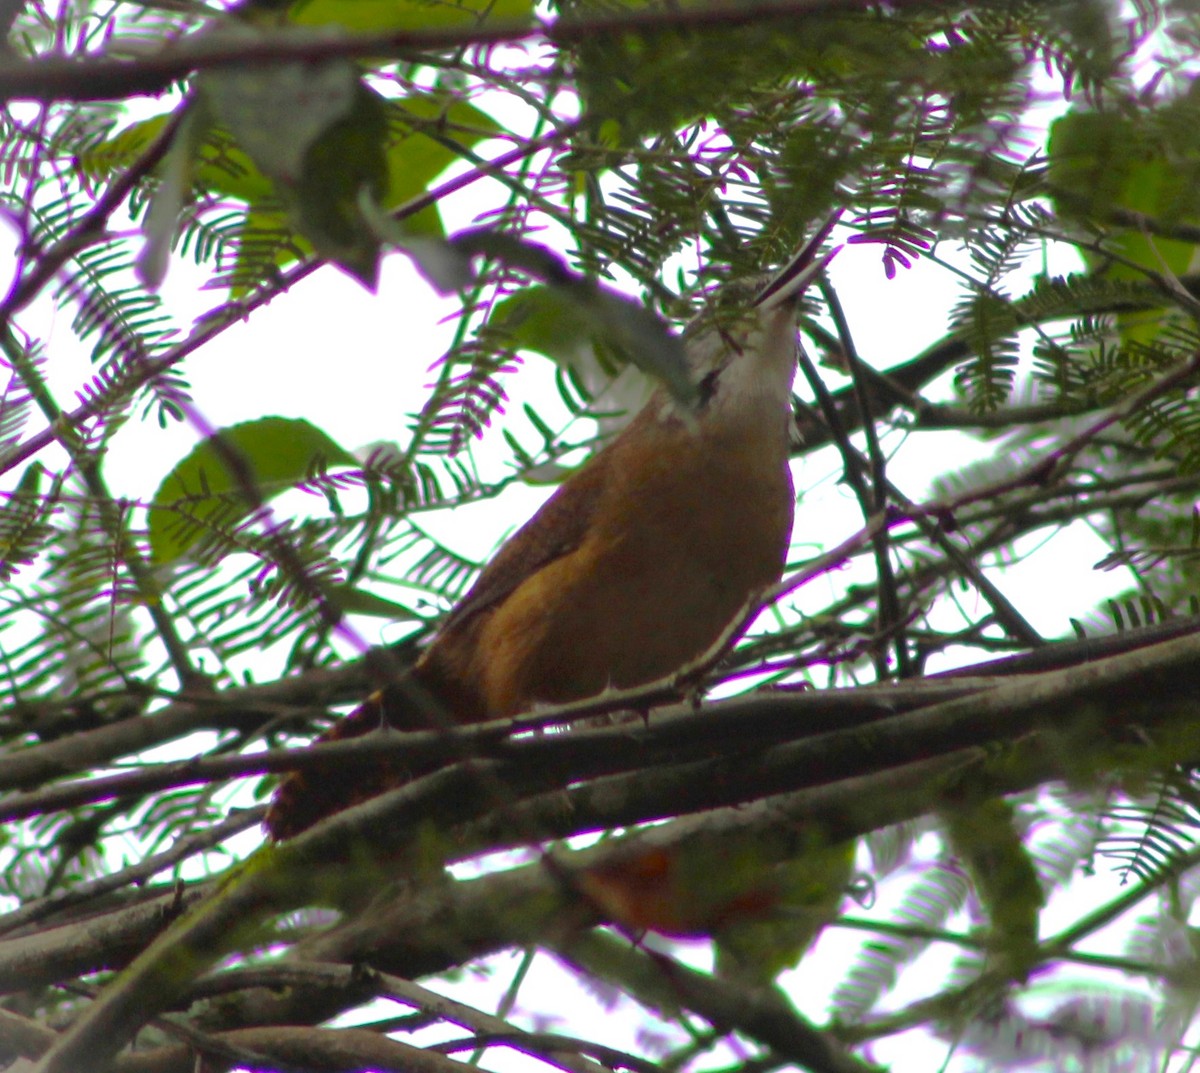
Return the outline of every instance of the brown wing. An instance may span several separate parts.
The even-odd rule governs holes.
[[[604,487],[613,447],[623,436],[619,437],[568,478],[531,518],[501,546],[470,590],[450,612],[440,628],[442,634],[458,629],[479,613],[500,603],[524,581],[553,561],[571,552],[579,546],[588,530]]]

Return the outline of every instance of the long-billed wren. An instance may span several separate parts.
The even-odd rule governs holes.
[[[758,295],[751,311],[727,326],[704,325],[686,338],[687,355],[699,392],[693,414],[660,389],[622,432],[565,481],[535,515],[503,545],[444,623],[410,673],[449,721],[466,723],[513,716],[538,704],[560,703],[660,679],[698,657],[717,641],[751,596],[781,576],[791,535],[794,497],[788,461],[791,387],[796,363],[795,310],[797,297],[832,255],[819,255],[835,216]],[[298,772],[283,780],[264,824],[273,839],[289,838],[329,814],[402,783],[405,775],[393,765],[375,770],[322,771],[317,779]],[[381,691],[326,733],[323,741],[358,736],[387,722],[408,729],[429,727],[428,714],[397,712]]]

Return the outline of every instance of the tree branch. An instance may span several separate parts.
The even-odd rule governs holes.
[[[827,15],[868,10],[868,0],[755,0],[746,4],[715,4],[693,9],[636,9],[593,17],[515,23],[498,21],[466,26],[364,34],[341,31],[331,35],[327,28],[282,27],[254,38],[196,35],[168,45],[155,54],[136,59],[46,57],[0,67],[0,97],[16,100],[98,101],[164,93],[174,83],[198,71],[226,67],[255,67],[271,63],[317,63],[333,59],[406,58],[423,51],[437,52],[541,39],[559,47],[570,47],[601,35],[693,29],[721,29],[791,20],[804,15]]]

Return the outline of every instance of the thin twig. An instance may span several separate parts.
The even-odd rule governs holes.
[[[870,510],[864,514],[864,520],[887,510],[889,484],[887,479],[885,458],[880,447],[871,406],[871,397],[866,385],[865,364],[858,353],[849,324],[835,289],[827,278],[820,281],[820,288],[836,327],[841,353],[848,366],[866,444],[869,466],[871,499]],[[887,528],[882,528],[873,541],[879,595],[878,618],[878,633],[892,637],[896,660],[896,675],[901,678],[910,677],[913,668],[905,636],[905,620],[899,599],[895,573],[891,560]]]

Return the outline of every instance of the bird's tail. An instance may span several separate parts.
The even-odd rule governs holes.
[[[326,817],[405,784],[421,773],[409,758],[373,756],[360,759],[348,758],[335,765],[301,768],[286,775],[274,792],[263,825],[272,841],[293,838]],[[317,738],[317,744],[352,740],[390,727],[406,730],[443,727],[449,722],[444,711],[414,673],[407,673],[391,685],[375,691],[349,715],[336,721]]]

